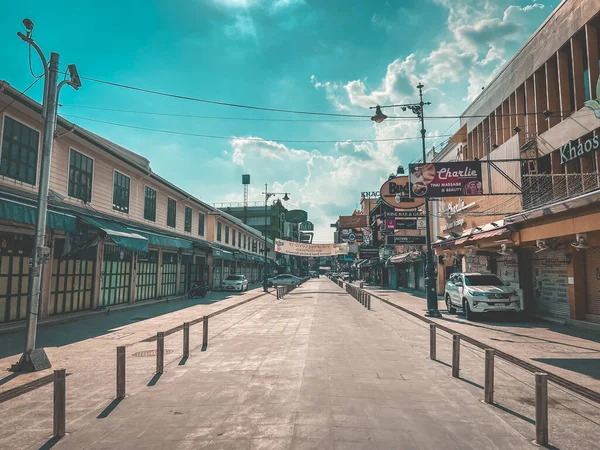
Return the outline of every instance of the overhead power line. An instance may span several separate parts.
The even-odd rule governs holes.
[[[281,143],[328,143],[351,142],[390,142],[414,140],[420,140],[421,136],[411,137],[380,139],[362,139],[314,140],[279,139],[242,137],[238,137],[182,132],[173,130],[159,129],[119,123],[66,114],[63,114],[62,116],[121,127],[170,134],[215,139],[249,141],[271,141]],[[445,137],[440,134],[436,136],[426,136],[430,138]],[[446,138],[453,135],[446,135]]]
[[[39,81],[43,76],[42,74],[42,76],[35,79],[27,88],[20,92],[18,96],[16,97],[5,106],[0,112],[1,113],[7,109],[9,107],[17,100],[21,97]]]

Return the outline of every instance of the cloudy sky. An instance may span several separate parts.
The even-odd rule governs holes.
[[[18,2],[1,0],[3,13],[0,17],[0,77],[21,90],[31,83],[26,47],[14,34],[22,29],[21,18],[30,17],[35,23],[34,37],[46,52],[60,52],[62,69],[75,62],[81,75],[132,86],[197,98],[280,109],[359,115],[369,115],[369,106],[417,101],[415,85],[424,82],[428,116],[457,116],[555,8],[560,0],[275,0],[103,0],[101,9],[89,2],[37,1]],[[400,163],[405,165],[419,157],[421,150],[417,122],[402,111],[387,110],[387,114],[408,117],[375,125],[367,118],[299,115],[214,105],[133,91],[84,80],[84,86],[77,92],[65,88],[61,95],[59,112],[67,118],[150,159],[153,170],[207,202],[242,201],[241,174],[251,173],[250,200],[260,200],[266,182],[270,190],[291,192],[290,207],[305,208],[316,227],[316,242],[330,242],[333,236],[329,224],[358,206],[361,190],[375,190]],[[457,119],[427,119],[428,146],[440,146],[457,127]],[[136,129],[129,126],[221,137],[210,138]],[[41,85],[29,91],[34,99],[41,100]],[[33,71],[40,71],[36,57]]]

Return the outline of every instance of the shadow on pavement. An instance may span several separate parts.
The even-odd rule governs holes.
[[[38,328],[36,346],[40,348],[47,347],[59,347],[120,331],[125,334],[120,328],[133,323],[154,318],[194,306],[215,303],[232,297],[231,292],[212,292],[205,298],[185,298],[146,305],[120,311],[113,311],[109,314],[94,315],[71,322],[42,326]],[[25,330],[1,336],[0,359],[21,354],[25,337]]]
[[[0,386],[1,386],[6,383],[23,373],[24,372],[14,372],[1,379],[0,380]]]
[[[588,358],[532,358],[533,361],[541,362],[546,364],[551,365],[574,372],[589,376],[597,380],[600,380],[600,359]]]
[[[153,377],[148,383],[147,386],[150,387],[154,386],[158,382],[162,375],[162,373],[156,373]]]
[[[465,378],[461,377],[459,377],[460,380],[465,382],[473,386],[483,390],[484,388],[485,387],[475,382]]]
[[[188,359],[188,357],[184,357],[186,356],[182,357],[182,358],[178,364],[179,365],[181,366],[186,364],[186,363]]]
[[[97,417],[97,419],[102,419],[108,417],[109,414],[121,403],[122,399],[118,398],[115,398]]]
[[[493,403],[492,406],[501,410],[516,417],[533,425],[535,425],[535,420],[516,412],[508,408],[497,403]]]
[[[53,437],[50,439],[44,444],[40,447],[39,446],[39,450],[46,450],[50,449],[56,445],[60,440],[62,438],[55,437]]]

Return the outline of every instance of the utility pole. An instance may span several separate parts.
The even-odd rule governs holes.
[[[268,193],[268,184],[265,184],[265,191],[264,193],[265,197],[264,210],[265,220],[264,243],[264,271],[263,286],[264,292],[268,292],[268,239],[268,229],[269,231],[268,222],[268,201],[270,197],[277,195],[284,195],[283,200],[285,201],[289,200],[288,193]]]
[[[435,268],[433,256],[430,221],[429,204],[429,199],[425,196],[424,203],[426,226],[426,260],[425,275],[426,285],[427,311],[426,315],[432,317],[441,317],[437,305],[437,298],[435,272]],[[421,123],[422,157],[423,164],[426,164],[426,130],[424,124],[424,105],[430,105],[430,102],[423,102],[423,83],[418,84],[420,103],[381,106],[371,107],[376,109],[376,114],[370,118],[377,123],[383,122],[388,116],[382,113],[381,108],[400,107],[403,111],[410,110],[418,117]]]
[[[32,256],[30,262],[30,273],[28,291],[26,334],[24,351],[18,363],[11,369],[15,371],[36,371],[52,367],[43,349],[36,349],[36,338],[40,300],[42,268],[49,258],[50,252],[46,245],[46,224],[48,204],[49,181],[53,143],[57,120],[58,95],[63,85],[68,84],[76,90],[81,86],[80,80],[74,65],[68,65],[70,80],[64,80],[57,84],[59,67],[59,54],[52,52],[50,56],[50,61],[47,65],[42,51],[32,38],[33,22],[27,18],[23,20],[28,34],[16,33],[20,38],[35,49],[40,57],[44,66],[45,83],[44,88],[43,109],[45,118],[38,198],[37,212],[35,228],[35,241]]]

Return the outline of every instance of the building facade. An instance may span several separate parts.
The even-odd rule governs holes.
[[[234,217],[219,211],[153,172],[147,159],[59,117],[54,142],[51,164],[47,241],[50,257],[43,267],[40,318],[184,294],[196,280],[218,289],[225,273],[245,273],[251,281],[257,281],[264,266],[264,239],[259,232]],[[0,288],[0,324],[25,319],[28,298],[29,262],[32,249],[40,171],[43,127],[41,105],[14,89],[6,82],[0,81]],[[269,258],[273,261],[272,244],[269,240]]]
[[[600,69],[600,4],[594,0],[566,0],[558,6],[545,22],[497,76],[462,114],[461,127],[440,157],[458,161],[481,160],[485,197],[446,198],[437,202],[438,221],[436,251],[439,257],[438,289],[441,293],[450,273],[456,271],[486,271],[495,273],[518,288],[525,308],[529,312],[562,321],[576,320],[600,323],[600,190],[598,166],[599,161],[600,105],[594,102],[600,94],[597,90]]]

